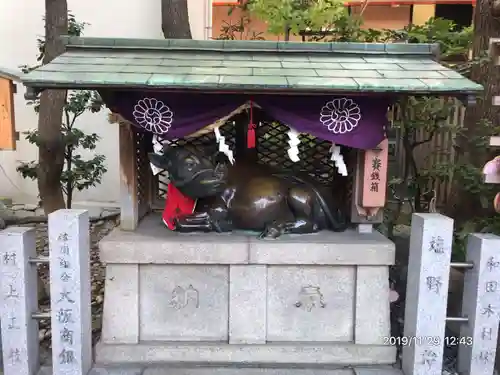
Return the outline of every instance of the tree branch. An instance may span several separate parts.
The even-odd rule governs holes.
[[[415,142],[412,142],[409,146],[413,149],[432,140],[436,132],[436,129],[434,128],[429,132],[429,136],[423,140]]]

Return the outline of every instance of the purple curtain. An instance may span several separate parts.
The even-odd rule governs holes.
[[[298,131],[311,134],[318,138],[351,147],[362,149],[367,149],[375,147],[385,138],[385,130],[387,123],[387,113],[390,102],[388,98],[357,96],[352,97],[344,96],[275,96],[268,95],[256,97],[256,102],[270,115],[279,121],[294,128]]]
[[[321,139],[351,147],[367,149],[377,146],[385,137],[385,128],[387,124],[387,110],[392,100],[388,97],[366,96],[284,95],[258,95],[254,96],[223,94],[161,92],[149,91],[102,91],[101,96],[109,108],[144,130],[171,139],[181,138],[195,132],[225,116],[249,100],[253,100],[267,113],[279,121],[293,128],[299,132],[308,133]]]

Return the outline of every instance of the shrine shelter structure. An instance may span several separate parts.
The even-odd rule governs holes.
[[[121,225],[100,242],[100,260],[107,265],[102,337],[96,348],[96,364],[150,363],[277,366],[288,365],[305,367],[321,365],[343,366],[390,365],[396,361],[396,349],[383,339],[390,336],[389,266],[395,263],[395,245],[372,227],[382,221],[386,195],[388,158],[387,111],[401,95],[440,95],[454,97],[466,102],[483,88],[437,62],[438,47],[426,44],[302,43],[291,42],[112,39],[68,37],[64,54],[21,78],[31,99],[45,89],[97,90],[119,124]],[[342,232],[322,231],[314,234],[284,235],[275,240],[259,239],[252,233],[180,233],[166,229],[157,210],[162,208],[168,175],[151,169],[147,154],[154,150],[155,142],[197,147],[226,145],[237,162],[244,159],[290,172],[303,171],[330,190],[349,215],[352,228]]]

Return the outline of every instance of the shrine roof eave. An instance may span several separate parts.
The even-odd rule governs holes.
[[[24,74],[21,72],[15,71],[11,69],[3,68],[5,67],[0,67],[0,78],[2,78],[15,82],[21,82],[21,76]]]
[[[315,86],[295,88],[277,86],[261,88],[250,85],[240,84],[228,85],[218,88],[200,86],[196,88],[188,88],[170,85],[166,86],[133,85],[113,84],[64,84],[59,82],[51,83],[44,82],[39,84],[32,82],[23,84],[27,87],[26,96],[33,99],[37,93],[47,89],[74,90],[106,90],[121,91],[134,90],[146,92],[181,92],[183,93],[192,92],[208,94],[240,94],[257,95],[261,94],[300,95],[334,95],[334,94],[355,96],[362,95],[380,95],[403,96],[444,96],[467,97],[478,94],[482,90],[461,90],[451,89],[447,90],[411,89],[395,91],[390,89],[384,90],[368,87],[361,90],[321,87],[319,88]]]
[[[31,91],[41,91],[45,89],[104,89],[200,91],[207,92],[236,92],[287,93],[291,94],[358,93],[445,95],[468,95],[480,93],[484,88],[452,70],[436,62],[437,47],[431,44],[329,43],[274,42],[268,41],[225,41],[117,39],[65,37],[66,52],[49,63],[22,76],[23,84]]]

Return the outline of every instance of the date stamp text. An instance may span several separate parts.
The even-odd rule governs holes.
[[[382,338],[384,345],[407,346],[441,346],[443,345],[447,347],[458,346],[472,346],[473,341],[472,337],[457,337],[449,336],[451,337],[429,336],[390,336]]]

